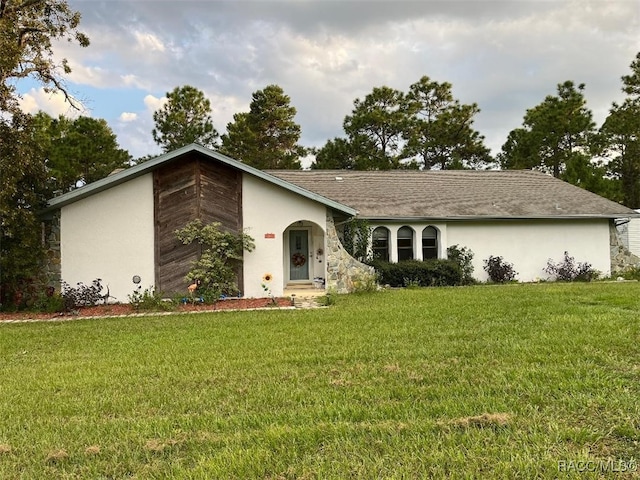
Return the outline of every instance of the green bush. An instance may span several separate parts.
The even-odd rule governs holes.
[[[484,260],[484,269],[487,273],[491,281],[497,283],[504,283],[514,281],[517,273],[514,269],[513,264],[504,260],[502,256],[495,256],[491,255],[489,258]]]
[[[560,262],[556,263],[551,259],[548,260],[547,265],[544,269],[545,272],[555,277],[556,281],[569,281],[567,282],[580,281],[588,282],[595,280],[599,277],[599,273],[597,270],[593,269],[591,264],[587,262],[580,262],[576,263],[575,258],[570,256],[565,250],[563,260]]]
[[[224,230],[219,222],[215,222],[205,225],[200,219],[189,222],[184,228],[175,231],[176,236],[185,245],[195,243],[200,245],[201,251],[200,258],[192,264],[186,280],[197,284],[197,295],[202,298],[208,303],[217,301],[223,295],[235,295],[239,293],[238,287],[236,283],[236,272],[242,263],[243,251],[251,251],[255,248],[254,239],[245,233],[235,233]]]
[[[618,274],[618,275],[626,280],[633,280],[640,281],[640,266],[632,266],[627,268]]]
[[[462,274],[462,284],[469,285],[476,283],[476,281],[473,276],[474,267],[472,262],[474,254],[468,247],[460,246],[456,244],[447,248],[447,258],[456,263],[460,267]]]
[[[97,305],[100,303],[106,303],[110,297],[108,286],[106,293],[103,294],[102,280],[98,278],[92,281],[91,285],[87,285],[79,281],[74,288],[64,281],[61,282],[61,298],[62,296],[65,311],[69,311],[84,307]]]
[[[142,286],[138,285],[132,294],[128,295],[129,302],[135,310],[156,311],[166,311],[174,309],[176,302],[169,300],[165,300],[162,294],[158,292],[152,287],[142,290]]]
[[[394,263],[376,260],[371,263],[375,269],[379,279],[379,283],[383,285],[389,285],[393,287],[399,287],[418,286],[422,287],[437,286],[451,286],[463,284],[463,272],[458,263],[452,260],[442,260],[438,259],[421,261],[417,260],[410,260]]]

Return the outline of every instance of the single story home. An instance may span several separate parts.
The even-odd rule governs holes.
[[[261,171],[194,143],[54,198],[48,202],[50,260],[52,273],[71,285],[100,278],[117,300],[125,303],[135,287],[132,279],[139,276],[142,285],[169,294],[186,291],[188,284],[185,277],[198,250],[179,242],[174,232],[195,219],[221,223],[226,230],[248,233],[255,240],[255,250],[245,253],[237,283],[244,297],[264,297],[263,278],[268,272],[273,279],[270,285],[272,294],[279,297],[291,286],[313,284],[345,293],[372,275],[371,268],[355,260],[344,250],[340,241],[340,227],[354,217],[366,219],[372,228],[372,254],[393,261],[405,259],[446,258],[447,246],[468,247],[474,254],[475,277],[486,280],[482,260],[496,254],[513,263],[521,282],[547,277],[543,270],[549,259],[561,260],[566,250],[579,261],[587,261],[606,276],[611,270],[611,250],[617,243],[615,222],[636,215],[633,210],[544,174],[531,171]]]

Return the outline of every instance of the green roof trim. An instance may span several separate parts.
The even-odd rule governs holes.
[[[151,172],[158,167],[189,153],[196,152],[206,157],[276,185],[284,189],[325,205],[330,208],[344,213],[350,216],[355,216],[358,212],[351,207],[335,201],[245,164],[220,153],[197,144],[191,144],[121,171],[49,200],[43,214],[55,210],[133,179]]]

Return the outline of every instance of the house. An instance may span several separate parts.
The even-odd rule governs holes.
[[[244,297],[264,297],[263,276],[272,274],[271,293],[282,296],[287,287],[316,282],[339,291],[349,291],[371,276],[372,269],[350,257],[339,241],[340,226],[355,216],[366,219],[373,229],[372,253],[395,262],[407,258],[445,258],[447,247],[456,244],[473,250],[476,277],[486,279],[481,262],[490,255],[499,255],[513,263],[521,281],[530,281],[543,276],[548,259],[561,260],[564,250],[607,275],[610,271],[615,219],[633,216],[632,210],[546,175],[529,171],[398,171],[376,172],[336,171],[261,171],[199,145],[189,145],[135,166],[50,200],[46,211],[51,219],[50,239],[53,270],[70,285],[101,278],[116,299],[125,302],[134,289],[133,276],[140,277],[142,285],[168,294],[187,291],[186,273],[198,254],[197,248],[180,244],[174,232],[193,219],[221,223],[226,230],[244,231],[254,238],[256,249],[244,254],[242,271],[238,274],[238,285]]]
[[[640,215],[636,218],[631,218],[617,222],[618,235],[619,235],[622,245],[632,254],[640,258]],[[636,213],[640,214],[639,210],[635,210]]]

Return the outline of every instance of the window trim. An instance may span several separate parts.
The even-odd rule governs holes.
[[[390,253],[391,233],[389,228],[381,225],[375,228],[372,232],[372,254],[374,259],[379,259],[385,261],[390,261]],[[385,246],[376,246],[376,231],[380,232],[384,231],[386,235],[384,239],[385,243]],[[378,252],[384,252],[381,258],[375,254]]]
[[[398,229],[396,237],[396,243],[397,261],[410,260],[415,258],[414,246],[415,242],[415,232],[413,228],[409,226],[405,225]],[[401,246],[401,240],[409,240],[409,244]],[[408,232],[411,236],[401,236],[401,232]],[[408,252],[410,257],[406,258],[407,252]]]
[[[431,225],[427,225],[422,231],[422,252],[423,260],[430,259],[435,259],[439,258],[439,230],[435,227]],[[434,240],[434,246],[425,246],[425,240]],[[425,251],[430,251],[436,254],[434,256],[425,256]],[[433,236],[425,236],[425,233],[429,231],[433,231]]]

